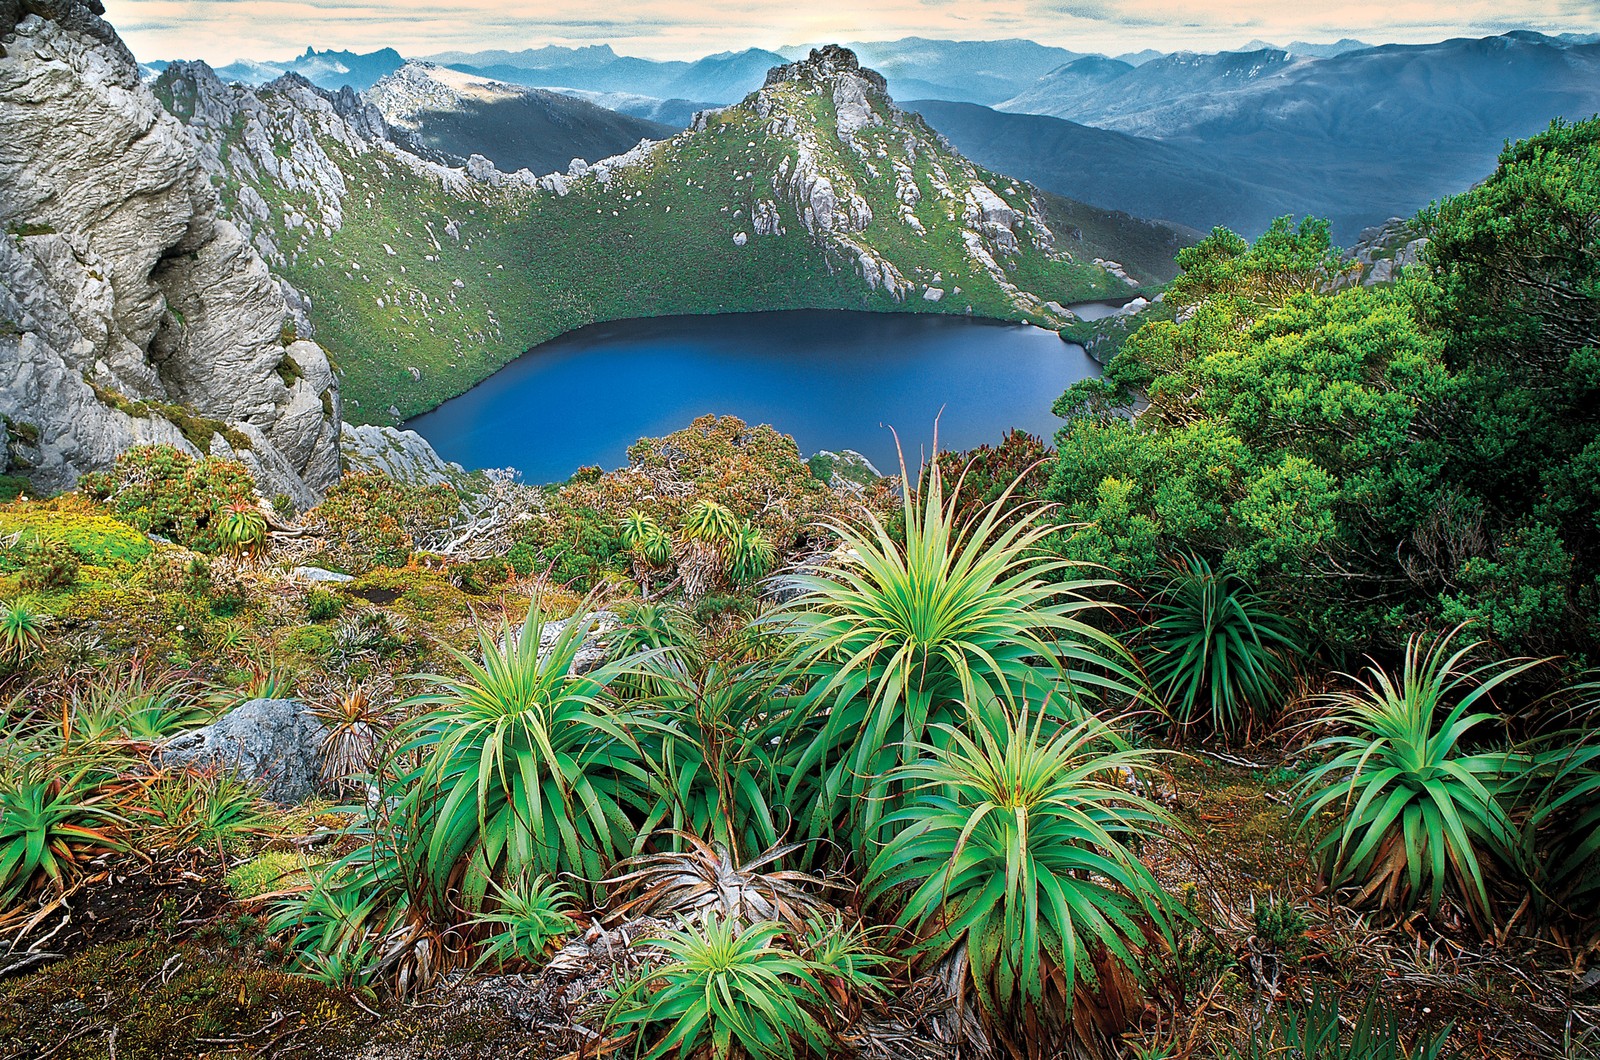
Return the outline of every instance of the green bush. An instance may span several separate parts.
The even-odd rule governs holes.
[[[306,514],[306,522],[321,533],[326,550],[339,567],[357,575],[379,567],[404,567],[419,538],[447,527],[460,510],[460,499],[452,487],[439,485],[420,487],[402,484],[381,473],[348,473],[328,490],[323,502]]]
[[[60,544],[26,545],[20,549],[22,566],[20,579],[23,589],[34,592],[46,592],[68,588],[77,581],[81,564],[75,553]]]
[[[111,511],[134,526],[204,552],[220,552],[225,543],[220,535],[221,523],[231,505],[254,505],[254,483],[243,464],[210,456],[197,460],[169,445],[132,447],[119,455],[111,470],[83,476],[79,484],[86,493],[103,501]]]
[[[342,595],[324,588],[315,587],[307,594],[306,605],[308,619],[313,622],[325,622],[338,616],[343,609],[345,601]]]

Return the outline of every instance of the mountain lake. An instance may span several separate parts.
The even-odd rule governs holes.
[[[443,457],[469,468],[513,467],[534,483],[562,481],[585,464],[613,469],[626,463],[626,449],[641,437],[665,435],[708,413],[736,415],[752,425],[766,423],[795,438],[804,457],[821,450],[856,449],[887,474],[898,467],[894,429],[911,463],[931,446],[936,417],[941,450],[957,450],[999,441],[1009,429],[1020,428],[1049,440],[1061,423],[1050,410],[1067,386],[1101,371],[1081,347],[1039,327],[937,314],[890,314],[833,310],[646,318],[590,325],[535,347],[477,386],[405,424],[425,437]],[[1089,303],[1072,308],[1088,320],[1116,311],[1112,303]]]

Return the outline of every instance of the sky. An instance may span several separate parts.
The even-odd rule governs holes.
[[[1350,36],[1370,43],[1423,43],[1455,36],[1483,36],[1513,30],[1600,32],[1600,0],[1167,0],[710,0],[154,0],[105,0],[108,17],[141,60],[197,58],[219,65],[238,59],[285,59],[308,46],[368,51],[388,46],[411,58],[446,51],[608,43],[620,53],[662,59],[690,59],[721,51],[825,42],[889,40],[911,35],[960,40],[1030,39],[1075,50],[1117,54],[1148,49],[1216,51],[1254,40],[1327,42]]]

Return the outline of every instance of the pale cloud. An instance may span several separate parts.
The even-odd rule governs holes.
[[[387,46],[414,57],[448,50],[609,43],[621,53],[660,58],[692,58],[717,51],[822,41],[883,40],[912,35],[961,39],[1028,38],[1081,51],[1125,52],[1143,48],[1216,50],[1259,38],[1281,43],[1352,36],[1375,42],[1425,42],[1458,35],[1485,35],[1515,28],[1588,32],[1600,30],[1600,0],[1344,0],[1338,3],[1286,3],[1281,0],[821,0],[758,4],[745,0],[573,0],[560,4],[512,4],[489,0],[105,0],[108,16],[140,58],[202,58],[220,65],[238,58],[281,59],[310,46],[368,51]]]

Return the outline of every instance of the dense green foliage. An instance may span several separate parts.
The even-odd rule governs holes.
[[[242,464],[214,457],[193,458],[171,446],[156,445],[129,449],[120,454],[109,471],[84,476],[80,484],[87,493],[103,500],[111,511],[142,530],[165,537],[203,552],[216,552],[227,545],[221,535],[223,521],[232,505],[253,505],[254,483]]]
[[[308,520],[320,532],[330,563],[353,572],[364,572],[379,566],[404,566],[419,537],[445,526],[457,510],[461,500],[450,486],[411,486],[377,473],[355,473],[347,475],[329,489],[323,502],[313,510]]]
[[[1077,385],[1057,406],[1070,421],[1060,434],[1049,496],[1065,506],[1067,555],[1102,562],[1136,580],[1156,575],[1169,553],[1187,549],[1224,564],[1265,592],[1294,602],[1315,634],[1336,651],[1398,644],[1409,629],[1473,621],[1507,649],[1593,655],[1597,641],[1597,483],[1600,299],[1592,253],[1600,121],[1563,125],[1507,150],[1496,173],[1482,185],[1435,208],[1421,219],[1433,234],[1423,267],[1388,287],[1333,289],[1341,270],[1322,223],[1277,223],[1252,246],[1222,229],[1179,255],[1183,272],[1167,296],[1184,311],[1128,337],[1103,379]],[[1122,413],[1147,401],[1136,420]]]

